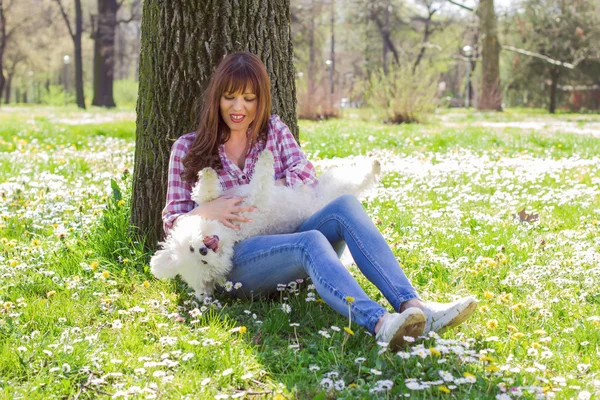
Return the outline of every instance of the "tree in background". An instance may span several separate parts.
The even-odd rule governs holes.
[[[277,113],[287,123],[294,135],[298,137],[292,44],[290,34],[290,0],[231,0],[215,2],[201,2],[194,0],[171,2],[160,0],[146,0],[143,5],[139,93],[137,109],[137,122],[132,211],[132,223],[146,239],[146,245],[153,248],[162,235],[161,211],[165,203],[170,146],[176,138],[196,129],[201,97],[216,66],[226,53],[245,50],[255,53],[263,60],[271,78],[273,105],[272,112]]]
[[[135,0],[131,2],[131,7],[128,19],[120,20],[117,18],[117,14],[124,4],[125,0],[97,0],[97,15],[93,16],[92,21],[92,37],[94,40],[94,66],[93,83],[94,93],[92,105],[111,108],[116,106],[114,99],[113,92],[115,73],[115,42],[117,27],[119,23],[128,23],[139,19],[140,0]]]
[[[76,99],[78,107],[84,109],[86,108],[85,101],[83,75],[83,61],[82,44],[83,22],[82,9],[81,0],[74,0],[75,12],[75,29],[73,29],[68,15],[63,5],[62,0],[54,0],[58,5],[74,45]]]
[[[504,47],[526,56],[519,59],[524,61],[520,66],[527,69],[526,79],[535,79],[544,76],[548,84],[547,101],[549,112],[556,112],[559,82],[582,76],[578,73],[581,66],[586,65],[589,70],[592,64],[598,63],[600,56],[600,20],[596,3],[592,0],[576,0],[567,2],[563,0],[527,0],[523,3],[524,12],[516,16],[516,20],[522,31],[521,40],[521,49],[508,46]],[[600,77],[596,76],[595,81],[592,77],[591,83],[596,83]]]
[[[481,74],[482,72],[480,94],[478,104],[478,109],[483,110],[491,110],[502,111],[502,89],[500,77],[500,52],[501,48],[498,37],[497,24],[497,17],[495,13],[493,0],[480,0],[478,5],[477,12],[480,22],[481,52],[482,61]]]

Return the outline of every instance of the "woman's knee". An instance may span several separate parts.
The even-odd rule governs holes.
[[[306,252],[322,251],[333,248],[323,233],[317,230],[309,230],[307,231],[301,232],[302,237],[301,246],[302,250]]]
[[[353,216],[358,212],[364,211],[362,204],[354,195],[350,194],[345,194],[338,197],[329,204],[331,208],[331,215],[338,215],[344,218]]]

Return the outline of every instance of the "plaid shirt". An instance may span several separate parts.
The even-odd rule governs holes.
[[[316,185],[317,181],[314,167],[301,150],[286,124],[276,115],[272,115],[269,121],[266,143],[263,139],[259,141],[248,151],[243,171],[226,156],[223,144],[219,145],[219,154],[223,168],[217,171],[222,189],[227,190],[239,185],[248,184],[254,172],[255,164],[260,153],[265,149],[270,150],[274,156],[275,180],[284,178],[287,186],[295,187],[299,183],[312,186]],[[167,198],[165,207],[162,212],[163,228],[167,236],[177,217],[194,209],[196,205],[191,198],[192,185],[184,181],[181,176],[184,171],[183,160],[190,148],[196,136],[195,131],[182,136],[175,141],[171,149],[168,176]]]

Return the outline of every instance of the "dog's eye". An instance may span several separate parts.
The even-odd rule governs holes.
[[[195,251],[193,247],[193,246],[190,245],[189,249],[191,253],[192,252],[193,253]]]
[[[207,262],[203,260],[202,261],[203,264],[207,264]]]

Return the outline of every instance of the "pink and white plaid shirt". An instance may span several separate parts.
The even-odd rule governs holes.
[[[299,183],[315,186],[317,182],[314,166],[306,158],[286,124],[276,115],[272,115],[268,123],[268,130],[266,143],[262,140],[255,144],[250,150],[245,161],[244,169],[242,170],[226,156],[223,144],[219,145],[219,154],[223,168],[217,171],[222,188],[226,190],[239,185],[248,184],[253,175],[258,155],[265,149],[270,150],[274,156],[275,180],[284,178],[287,186],[295,187]],[[163,228],[167,235],[179,216],[188,212],[195,208],[196,204],[191,198],[192,185],[184,181],[181,176],[184,171],[183,160],[190,148],[196,136],[195,131],[182,136],[175,141],[171,149],[169,167],[166,205],[162,212]]]

